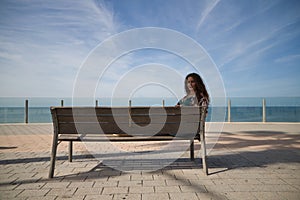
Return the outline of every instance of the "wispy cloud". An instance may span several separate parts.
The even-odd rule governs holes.
[[[260,56],[277,45],[283,43],[299,34],[299,32],[297,31],[293,33],[288,32],[284,32],[288,27],[293,25],[299,22],[299,19],[293,19],[293,21],[279,23],[271,27],[267,30],[263,27],[259,32],[260,37],[256,37],[250,34],[243,37],[237,42],[230,47],[230,51],[228,51],[227,55],[223,56],[223,62],[218,66],[221,68],[235,60],[246,56],[248,60],[255,60],[255,56]],[[241,66],[238,66],[242,71]],[[280,38],[277,37],[280,35]],[[260,32],[263,31],[263,33]],[[246,60],[243,61],[246,62]]]
[[[209,1],[208,5],[207,6],[203,11],[201,14],[199,21],[196,27],[196,31],[198,31],[203,23],[209,15],[217,5],[220,1],[221,0],[212,0],[214,1]]]
[[[296,54],[298,55],[289,55],[281,57],[275,60],[275,62],[280,63],[292,62],[297,61],[299,62],[300,60],[300,54]]]

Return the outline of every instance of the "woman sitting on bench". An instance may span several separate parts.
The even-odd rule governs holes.
[[[192,74],[188,74],[185,79],[185,86],[186,96],[183,97],[177,104],[177,106],[208,106],[209,102],[209,96],[203,81],[199,75],[195,73],[190,73]]]
[[[186,96],[185,96],[178,102],[176,106],[205,106],[207,107],[209,103],[209,96],[203,81],[199,75],[195,73],[191,73],[187,75],[185,79],[185,86]],[[196,140],[197,138],[200,142],[200,136],[198,132],[195,137]]]

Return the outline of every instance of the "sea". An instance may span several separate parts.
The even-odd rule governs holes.
[[[211,122],[228,121],[228,102],[230,99],[230,122],[262,122],[263,118],[263,100],[265,101],[266,107],[266,122],[300,122],[300,97],[232,97],[219,100],[217,98],[213,99],[208,110],[206,121]],[[111,99],[105,98],[87,99],[75,100],[71,98],[24,98],[0,97],[0,124],[11,123],[25,123],[25,101],[28,100],[28,123],[51,123],[52,121],[50,110],[50,106],[60,106],[63,102],[63,106],[95,106],[97,101],[98,106],[128,106],[129,102],[128,99],[114,99],[112,102]],[[173,106],[177,103],[178,99],[174,98],[135,98],[130,100],[131,106]]]

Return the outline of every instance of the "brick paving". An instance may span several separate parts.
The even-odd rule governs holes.
[[[48,174],[52,136],[52,124],[0,124],[0,199],[49,199],[53,200],[68,199],[78,199],[82,200],[97,199],[105,200],[126,199],[140,200],[151,199],[186,199],[190,200],[221,199],[247,199],[256,200],[273,199],[296,200],[300,199],[300,123],[225,123],[221,134],[216,145],[214,145],[208,156],[209,175],[205,176],[202,171],[199,147],[199,143],[196,142],[195,149],[196,161],[190,161],[188,151],[170,165],[151,172],[140,170],[144,168],[151,169],[154,163],[161,163],[145,159],[140,167],[136,167],[133,160],[120,161],[117,156],[104,149],[103,160],[96,159],[90,155],[83,143],[74,143],[74,158],[72,163],[67,162],[67,142],[60,144],[58,150],[58,159],[56,163],[55,178],[47,179]],[[156,142],[134,144],[124,143],[115,144],[125,151],[154,151],[162,144]],[[125,172],[113,168],[111,163],[125,164],[130,166],[133,171]],[[208,147],[212,141],[209,136],[216,139],[217,135],[208,127],[212,124],[207,123]]]

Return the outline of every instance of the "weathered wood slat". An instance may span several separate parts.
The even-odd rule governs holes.
[[[87,141],[108,142],[106,141],[118,142],[141,141],[152,141],[171,140],[180,140],[185,139],[187,138],[182,138],[174,137],[170,135],[159,136],[151,137],[146,137],[141,135],[139,136],[129,137],[131,136],[118,136],[113,134],[107,135],[109,136],[104,135],[100,136],[94,136],[94,137],[91,135],[84,136],[76,135],[64,134],[59,136],[59,140],[66,141]]]
[[[138,123],[148,123],[159,122],[163,123],[164,121],[176,123],[182,122],[180,123],[193,122],[200,122],[199,116],[197,115],[190,115],[184,116],[178,115],[160,116],[156,115],[146,116],[148,115],[140,116],[132,116],[133,115],[130,116],[133,122]],[[67,115],[58,115],[57,117],[60,123],[77,122],[93,122],[95,121],[101,123],[111,123],[128,121],[129,117],[128,113],[127,115],[120,116],[114,115],[116,116],[89,116],[83,115],[79,116]]]
[[[163,123],[157,124],[152,124],[148,126],[143,126],[133,125],[133,123],[130,127],[127,121],[122,124],[102,124],[94,123],[90,122],[92,123],[60,123],[59,126],[59,131],[62,135],[64,133],[71,134],[75,134],[79,133],[80,134],[84,133],[93,134],[97,134],[108,133],[106,134],[115,133],[119,133],[123,132],[128,133],[136,133],[141,132],[146,135],[152,135],[158,133],[162,133],[169,132],[174,133],[178,132],[179,125],[182,129],[181,134],[195,133],[196,135],[198,124],[199,123],[185,123],[179,124],[173,123],[167,124]],[[192,130],[191,127],[195,127]]]
[[[118,114],[128,114],[130,109],[131,114],[149,114],[147,113],[154,114],[160,114],[164,113],[173,114],[195,114],[199,113],[199,111],[198,107],[130,107],[132,108],[124,107],[112,107],[114,108],[108,107],[64,107],[61,109],[62,107],[51,107],[51,109],[56,109],[57,113],[57,115],[66,115],[79,114],[83,115],[94,114],[113,114],[111,113]]]

